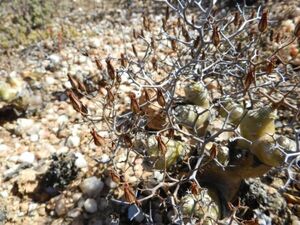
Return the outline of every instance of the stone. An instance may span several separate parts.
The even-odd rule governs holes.
[[[67,213],[66,203],[64,199],[62,198],[61,198],[57,200],[55,207],[55,211],[57,215],[57,216],[61,216]]]
[[[102,190],[104,186],[104,184],[101,180],[94,176],[87,178],[80,184],[80,188],[84,194],[85,194],[91,197],[93,196],[97,196]]]
[[[35,160],[35,155],[33,153],[29,152],[24,152],[20,155],[19,160],[19,162],[24,163],[33,164]]]
[[[67,216],[71,218],[75,218],[79,217],[81,213],[81,209],[79,208],[75,208],[71,210],[67,213]]]
[[[101,46],[101,42],[99,38],[95,37],[93,38],[91,38],[89,42],[89,46],[92,48],[99,48]]]
[[[29,129],[33,126],[34,122],[32,119],[20,118],[18,119],[17,119],[15,131],[16,134],[20,134],[20,135],[24,133],[27,133]]]
[[[92,199],[93,198],[88,198],[84,203],[84,209],[89,213],[95,213],[97,210],[97,204],[96,200]]]
[[[108,163],[110,161],[110,157],[106,154],[102,154],[98,159],[97,161],[101,163]]]
[[[7,145],[3,144],[0,144],[0,152],[5,152],[9,150],[10,149]]]
[[[75,166],[78,168],[86,168],[88,164],[87,163],[87,162],[84,157],[81,153],[75,153],[76,158],[75,162]]]
[[[76,135],[72,135],[68,137],[66,144],[66,146],[70,148],[74,147],[78,147],[80,144],[80,137],[79,137]]]

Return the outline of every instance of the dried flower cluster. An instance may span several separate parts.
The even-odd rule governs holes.
[[[136,206],[140,211],[127,220],[147,224],[181,224],[201,222],[205,224],[216,224],[216,220],[230,218],[237,221],[236,212],[242,206],[229,203],[238,198],[237,193],[243,179],[261,176],[274,167],[284,166],[289,176],[287,183],[293,181],[295,170],[299,170],[299,133],[298,129],[299,110],[293,101],[299,89],[299,79],[289,64],[289,59],[281,51],[299,38],[299,23],[292,34],[284,36],[273,28],[271,23],[272,17],[267,9],[239,6],[226,12],[211,1],[184,0],[180,1],[164,0],[166,9],[164,15],[144,14],[142,21],[142,30],[133,29],[132,43],[128,43],[128,50],[120,54],[120,58],[95,59],[100,76],[93,80],[78,81],[75,77],[68,76],[73,89],[67,91],[72,105],[91,125],[91,134],[95,145],[102,148],[112,156],[112,161],[106,164],[107,175],[116,185],[110,196],[116,203],[120,200]],[[290,112],[288,132],[281,135],[276,134],[275,122],[278,118],[278,111],[283,110]],[[156,216],[154,205],[158,205],[165,217]],[[159,26],[153,23],[151,16],[162,18]]]

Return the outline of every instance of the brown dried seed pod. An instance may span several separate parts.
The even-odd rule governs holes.
[[[181,23],[182,25],[181,20],[178,16],[177,23],[177,27],[181,27]]]
[[[101,59],[95,59],[96,65],[98,69],[98,70],[102,71],[103,70],[103,66],[100,60]]]
[[[157,60],[155,56],[153,56],[151,60],[152,65],[154,70],[156,71],[158,68],[157,64]]]
[[[200,43],[201,38],[199,34],[196,39],[195,38],[193,46],[194,48],[198,47],[198,46]]]
[[[128,63],[126,58],[125,57],[124,53],[121,53],[120,58],[121,58],[120,61],[121,59],[121,64],[123,67],[127,67]]]
[[[108,103],[110,104],[114,102],[114,95],[112,93],[111,89],[107,88],[106,91],[107,89],[107,97],[106,95]]]
[[[267,62],[267,64],[265,68],[265,72],[268,74],[271,74],[274,68],[274,64],[273,60],[269,60],[271,61]]]
[[[76,111],[81,113],[82,111],[83,105],[76,95],[74,93],[72,90],[68,90],[67,93],[67,94],[70,99],[71,103],[73,107]]]
[[[84,83],[79,80],[77,80],[78,84],[78,87],[80,91],[86,93],[87,91],[87,90]]]
[[[234,18],[233,22],[235,26],[239,25],[240,15],[239,17],[239,12],[235,12],[234,17]]]
[[[115,70],[112,64],[111,65],[111,60],[109,59],[106,60],[107,66],[107,70],[108,74],[113,81],[115,78]]]
[[[138,57],[138,54],[134,44],[132,44],[132,49],[135,56]]]
[[[294,35],[298,38],[300,38],[300,21],[299,21],[296,26],[294,31]]]
[[[162,141],[162,139],[160,135],[156,136],[155,137],[158,143],[158,148],[159,150],[162,154],[163,155],[167,152],[167,148],[166,144]]]
[[[106,142],[105,143],[105,139],[96,132],[94,128],[92,128],[92,130],[90,132],[93,138],[94,144],[97,146],[104,146]]]
[[[78,88],[78,83],[76,79],[74,78],[68,73],[68,75],[67,73],[68,79],[71,84],[72,88],[76,90],[77,92]]]
[[[166,24],[166,19],[164,18],[162,18],[162,27],[164,31],[168,30],[165,28],[167,27]]]
[[[191,193],[194,195],[198,195],[200,192],[200,188],[199,188],[197,183],[194,181],[191,183]]]
[[[176,40],[172,39],[171,42],[171,47],[174,52],[178,51],[177,50],[177,45]]]
[[[246,93],[247,92],[249,88],[252,83],[255,83],[255,67],[251,66],[250,66],[249,70],[245,78],[244,87],[245,87],[244,89],[244,93]]]
[[[143,29],[141,29],[140,36],[144,38],[145,38],[144,32]]]
[[[136,114],[138,114],[142,111],[141,110],[137,101],[136,97],[134,93],[130,93],[129,96],[131,100],[131,111]]]
[[[130,203],[130,204],[138,202],[137,201],[137,200],[134,193],[132,189],[128,183],[125,183],[123,186],[124,193],[124,197],[126,201]]]
[[[151,48],[154,49],[156,49],[155,39],[152,37],[151,36],[151,41],[150,45],[151,43]]]
[[[218,150],[216,144],[213,144],[210,150],[210,157],[211,159],[215,159],[216,158],[218,154]]]
[[[137,39],[137,34],[135,29],[133,29],[133,35],[134,39]]]
[[[213,28],[212,41],[215,47],[217,47],[219,45],[220,41],[220,37],[219,33],[218,28],[219,27],[215,26]]]
[[[170,12],[169,11],[169,7],[166,7],[165,17],[165,21],[167,21],[169,18]]]
[[[258,25],[258,29],[260,32],[264,32],[267,28],[268,24],[268,10],[264,11],[262,15]]]
[[[157,95],[157,102],[158,102],[160,106],[164,107],[166,104],[166,102],[163,94],[161,90],[162,89],[157,89],[156,93]]]
[[[191,39],[189,34],[184,25],[182,27],[182,34],[184,37],[186,42],[190,42]]]
[[[123,134],[122,137],[126,147],[129,148],[131,148],[133,145],[132,141],[129,135],[127,134]]]

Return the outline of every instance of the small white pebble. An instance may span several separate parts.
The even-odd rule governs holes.
[[[103,154],[99,157],[98,161],[102,163],[106,163],[110,161],[110,157],[106,154]]]
[[[5,199],[5,197],[6,199],[9,195],[7,191],[1,191],[0,194],[1,197]]]
[[[19,162],[24,163],[33,164],[35,160],[35,155],[33,153],[29,152],[24,152],[20,155],[19,160]]]
[[[32,134],[30,137],[30,141],[33,142],[37,142],[39,139],[39,135],[37,134]]]
[[[86,178],[80,185],[80,187],[83,193],[88,195],[89,196],[97,196],[102,190],[104,186],[104,184],[101,180],[94,176],[92,177]]]
[[[91,38],[89,42],[89,46],[92,48],[98,48],[101,46],[101,42],[100,39],[99,39],[95,37],[93,38]]]
[[[46,76],[45,80],[46,84],[51,85],[55,83],[55,79],[51,76]]]
[[[84,203],[84,207],[87,212],[90,213],[95,213],[97,210],[97,203],[94,199],[90,198],[88,198]]]
[[[59,126],[61,126],[67,123],[68,121],[68,116],[64,115],[62,115],[58,117],[57,122]]]
[[[9,149],[9,147],[8,146],[4,144],[0,144],[0,152],[8,151]]]
[[[67,146],[72,148],[73,147],[78,147],[80,144],[80,137],[73,135],[72,135],[68,137],[66,145],[67,145]]]
[[[87,162],[84,157],[81,153],[75,153],[76,158],[75,162],[75,166],[78,168],[86,168],[87,166]]]

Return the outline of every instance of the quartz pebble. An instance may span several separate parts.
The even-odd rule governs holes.
[[[110,157],[106,154],[102,154],[99,158],[98,161],[101,163],[106,163],[110,161]]]
[[[56,203],[55,207],[55,211],[58,216],[61,216],[67,213],[66,204],[64,199],[62,198],[60,198]]]
[[[99,48],[101,45],[101,43],[100,39],[99,39],[95,37],[96,38],[92,38],[89,43],[89,46],[92,48]]]
[[[68,137],[66,144],[67,146],[72,148],[73,147],[78,147],[80,144],[80,137],[79,137],[75,135],[72,135]]]
[[[89,213],[95,213],[97,210],[97,202],[93,199],[92,198],[88,198],[84,203],[84,209]]]
[[[77,168],[86,168],[87,166],[87,162],[84,157],[81,153],[75,153],[76,158],[75,163],[75,164]]]
[[[19,160],[19,162],[24,163],[33,164],[35,160],[35,155],[33,153],[29,152],[24,152],[20,155]]]
[[[104,184],[101,180],[94,176],[92,177],[86,178],[80,185],[80,187],[83,193],[88,195],[89,196],[97,196],[102,190],[104,186]]]
[[[0,144],[0,152],[4,152],[9,150],[9,147],[8,146],[4,144]]]

